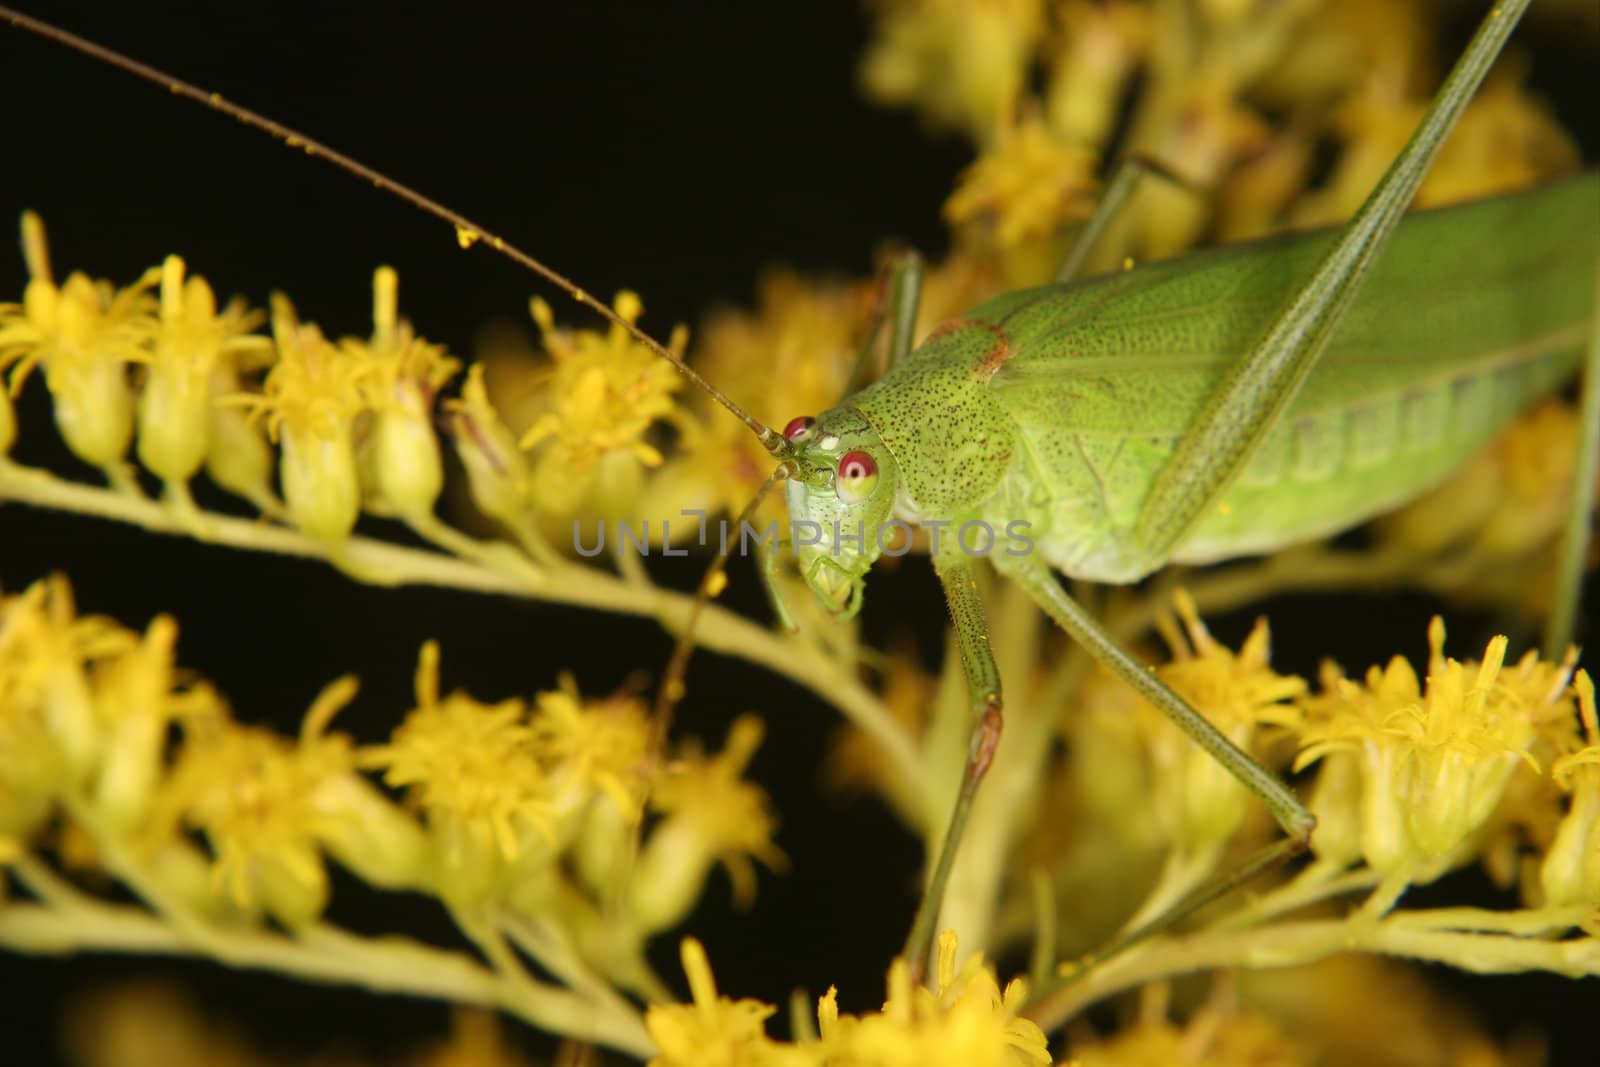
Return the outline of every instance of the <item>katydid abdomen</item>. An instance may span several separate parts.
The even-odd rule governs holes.
[[[1240,358],[1335,238],[1326,230],[1216,250],[1070,285],[1022,291],[994,299],[939,331],[882,382],[854,398],[900,467],[901,514],[924,521],[980,519],[997,530],[1020,518],[1049,563],[1075,577],[1117,582],[1133,581],[1169,562],[1140,551],[1130,533],[1157,474],[1232,362]],[[1264,551],[1342,529],[1404,502],[1441,480],[1515,414],[1570,375],[1590,326],[1600,245],[1600,175],[1590,173],[1540,190],[1412,215],[1400,226],[1301,392],[1214,512],[1180,543],[1173,559],[1195,562]]]

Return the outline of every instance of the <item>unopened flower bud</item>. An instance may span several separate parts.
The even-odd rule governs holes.
[[[209,477],[224,489],[259,505],[272,499],[273,452],[260,426],[237,407],[213,405],[209,413],[208,450],[205,459],[206,470]]]
[[[1597,719],[1594,684],[1586,671],[1580,671],[1572,681],[1588,746],[1559,759],[1551,770],[1558,784],[1572,791],[1571,806],[1562,820],[1540,868],[1540,881],[1548,902],[1552,906],[1583,905],[1595,912],[1600,922],[1600,724]]]
[[[488,516],[508,522],[519,520],[528,510],[530,475],[527,463],[515,437],[500,419],[489,400],[483,379],[483,366],[475,363],[469,370],[460,400],[451,406],[451,438],[468,474],[469,486],[475,504]]]
[[[642,932],[654,933],[677,926],[694,906],[716,857],[712,850],[716,844],[690,818],[668,818],[651,832],[635,869],[631,913],[634,921]]]

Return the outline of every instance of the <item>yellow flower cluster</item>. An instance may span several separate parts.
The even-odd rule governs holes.
[[[1052,1063],[1041,1029],[1018,1014],[1027,994],[1026,982],[1017,978],[1001,989],[991,966],[975,954],[958,967],[958,942],[948,931],[939,940],[936,970],[931,987],[916,983],[905,961],[897,958],[889,970],[887,996],[881,1011],[854,1015],[841,1014],[832,987],[817,1003],[817,1036],[785,1043],[766,1036],[765,1022],[776,1008],[752,999],[732,1000],[718,993],[706,955],[697,940],[684,940],[681,955],[693,998],[690,1004],[652,1007],[645,1021],[662,1054],[651,1061],[651,1067],[1018,1067]]]
[[[1459,602],[1502,606],[1547,615],[1554,595],[1555,544],[1563,526],[1578,452],[1580,421],[1577,409],[1554,398],[1529,411],[1470,459],[1448,481],[1399,510],[1376,520],[1374,528],[1381,550],[1417,560],[1437,560],[1438,585]]]
[[[357,1057],[346,1048],[303,1057],[259,1050],[241,1030],[225,1022],[179,988],[164,983],[150,982],[101,990],[80,1000],[70,1011],[64,1046],[69,1062],[79,1067],[135,1067],[146,1064],[167,1067],[374,1067],[538,1067],[547,1061],[530,1058],[519,1050],[514,1035],[488,1011],[461,1008],[453,1014],[449,1036],[396,1058],[392,1056]],[[578,1060],[567,1067],[580,1067],[588,1061]]]
[[[1164,258],[1187,248],[1208,231],[1228,241],[1257,236],[1282,227],[1328,224],[1348,217],[1410,134],[1437,79],[1426,40],[1431,10],[1420,2],[1207,3],[1194,6],[1076,0],[880,0],[874,40],[861,66],[865,89],[880,102],[912,107],[931,122],[963,131],[980,152],[945,206],[963,248],[1002,261],[1014,286],[1047,280],[1097,193],[1108,151],[1151,159],[1179,179],[1149,178],[1089,262],[1104,270],[1129,258]],[[1572,170],[1578,159],[1572,142],[1524,86],[1525,70],[1497,75],[1472,104],[1418,196],[1424,206],[1502,192]],[[1317,154],[1334,147],[1331,179],[1315,192],[1306,191]]]
[[[1436,617],[1429,631],[1430,656],[1425,687],[1407,661],[1397,656],[1384,668],[1373,667],[1359,685],[1330,665],[1322,678],[1323,695],[1306,700],[1298,766],[1324,761],[1315,805],[1321,819],[1316,844],[1319,854],[1345,863],[1361,857],[1375,872],[1402,872],[1406,881],[1426,881],[1470,858],[1481,845],[1474,836],[1504,799],[1511,776],[1521,765],[1538,772],[1535,748],[1573,730],[1577,716],[1567,685],[1572,667],[1541,662],[1532,651],[1511,667],[1505,665],[1507,641],[1498,637],[1488,645],[1481,663],[1463,663],[1443,656],[1444,626]],[[1592,694],[1584,675],[1577,690]]]
[[[1532,651],[1508,663],[1506,638],[1491,640],[1480,661],[1458,661],[1443,654],[1444,628],[1437,618],[1429,630],[1430,656],[1424,676],[1401,656],[1355,680],[1327,664],[1316,689],[1299,677],[1271,670],[1267,625],[1259,620],[1236,651],[1212,638],[1186,593],[1176,596],[1178,622],[1160,622],[1173,655],[1155,672],[1266,767],[1316,773],[1304,787],[1319,823],[1311,841],[1316,861],[1300,890],[1313,902],[1341,876],[1382,890],[1368,906],[1382,915],[1405,889],[1477,861],[1521,888],[1523,900],[1555,931],[1589,930],[1600,915],[1600,824],[1592,684],[1571,658],[1551,664]],[[1064,952],[1100,945],[1133,916],[1151,919],[1268,840],[1266,819],[1242,788],[1153,707],[1104,672],[1093,671],[1077,689],[1073,709],[1058,720],[1068,748],[1022,819],[1021,862],[1054,883],[1059,909],[1054,936]],[[915,804],[889,766],[867,757],[853,733],[838,748],[839,778],[853,785],[870,783],[901,811]],[[999,911],[1032,930],[1037,921],[1036,885],[1007,881],[1000,885]],[[944,706],[932,683],[898,657],[890,674],[895,690],[921,706]],[[1073,665],[1039,667],[1025,688],[1046,694]],[[978,805],[977,824],[998,817]]]
[[[31,280],[21,304],[0,304],[0,371],[10,368],[0,412],[0,463],[19,433],[11,401],[35,366],[42,367],[61,436],[75,455],[103,471],[115,490],[138,498],[143,493],[125,455],[137,439],[136,458],[166,486],[168,501],[188,528],[203,537],[210,531],[189,496],[189,484],[203,469],[217,485],[292,525],[337,557],[362,513],[401,518],[453,550],[464,547],[433,515],[444,485],[444,464],[435,419],[440,394],[458,374],[460,362],[420,336],[398,312],[398,278],[387,266],[375,271],[372,336],[331,340],[314,324],[301,322],[287,296],[272,296],[270,338],[253,332],[267,317],[236,298],[220,310],[210,286],[174,255],[123,290],[76,272],[59,286],[53,281],[41,222],[28,212],[22,224]],[[647,439],[656,423],[685,420],[674,400],[682,381],[670,366],[614,328],[608,334],[557,329],[548,306],[536,300],[532,308],[553,362],[536,373],[539,408],[523,434],[512,435],[490,401],[481,368],[472,368],[459,397],[442,405],[477,506],[532,549],[530,531],[537,516],[565,517],[615,506],[638,495],[640,469],[659,467],[663,456]],[[642,309],[635,295],[622,293],[618,311],[632,322]],[[687,337],[681,330],[672,343],[681,354]]]
[[[237,722],[216,690],[175,668],[176,624],[159,616],[142,637],[100,617],[77,617],[66,581],[57,577],[0,600],[0,838],[10,862],[32,853],[63,820],[91,844],[91,860],[162,912],[189,914],[191,922],[248,930],[267,917],[294,931],[317,924],[329,900],[328,856],[372,886],[432,893],[460,913],[502,912],[565,930],[602,971],[614,966],[637,976],[645,940],[680,921],[698,898],[714,865],[725,864],[745,899],[755,892],[750,858],[779,864],[765,793],[740,777],[762,735],[753,717],[738,721],[723,754],[708,757],[692,743],[658,767],[652,756],[650,724],[637,698],[582,699],[570,679],[553,692],[487,705],[460,691],[440,696],[438,647],[425,644],[416,674],[416,705],[387,743],[365,746],[328,728],[334,715],[357,695],[352,676],[330,683],[308,709],[298,739]],[[645,800],[661,814],[647,825],[638,862],[631,858]],[[365,775],[368,769],[406,795],[400,804]],[[209,857],[190,843],[190,829],[204,835]]]

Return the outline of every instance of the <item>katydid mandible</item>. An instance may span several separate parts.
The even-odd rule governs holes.
[[[1001,693],[970,558],[955,537],[968,521],[995,532],[1026,521],[1033,552],[989,556],[1090,652],[1170,715],[1269,805],[1296,850],[1306,843],[1313,820],[1293,795],[1129,656],[1064,592],[1051,570],[1107,582],[1131,582],[1171,561],[1192,562],[1263,551],[1346,527],[1407,499],[1434,483],[1530,399],[1560,383],[1577,361],[1594,309],[1600,178],[1592,174],[1533,192],[1398,220],[1433,155],[1525,7],[1517,0],[1492,12],[1401,158],[1348,228],[1208,252],[1099,279],[1008,294],[943,327],[912,352],[909,331],[897,331],[888,375],[813,419],[796,419],[784,435],[765,427],[588,293],[475,223],[314,142],[202,91],[0,7],[0,15],[304,146],[475,235],[593,307],[689,375],[750,427],[780,462],[793,518],[868,535],[857,541],[829,538],[800,550],[801,573],[824,605],[841,614],[858,609],[865,575],[879,555],[874,531],[893,517],[946,531],[934,561],[954,616],[976,724],[966,778],[907,949],[918,957],[929,937],[965,815],[1000,735]]]

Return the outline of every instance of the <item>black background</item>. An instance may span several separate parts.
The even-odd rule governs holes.
[[[432,5],[164,4],[31,6],[29,10],[251,105],[432,194],[514,239],[605,298],[623,284],[643,293],[656,334],[720,301],[747,303],[763,264],[864,274],[875,243],[896,236],[936,256],[943,248],[937,209],[968,152],[958,140],[923,137],[912,118],[862,104],[853,77],[867,28],[856,5],[648,4]],[[486,252],[458,253],[449,228],[223,118],[44,43],[0,27],[0,218],[30,206],[45,216],[58,276],[75,267],[125,281],[174,250],[224,294],[285,290],[332,334],[367,332],[371,269],[382,261],[399,268],[403,310],[425,334],[463,352],[485,319],[520,315],[534,282]],[[444,682],[492,699],[550,687],[566,667],[594,694],[663,665],[669,645],[657,628],[604,615],[430,590],[372,591],[317,565],[244,555],[10,506],[0,512],[0,586],[12,591],[57,568],[72,575],[81,606],[140,628],[159,610],[181,619],[180,661],[218,681],[243,718],[291,727],[321,684],[350,669],[363,674],[364,693],[339,724],[374,739],[406,709],[417,645],[431,635],[444,642]],[[816,790],[814,769],[837,716],[808,696],[741,664],[699,657],[679,729],[718,739],[733,714],[759,708],[770,733],[750,772],[774,793],[794,874],[763,878],[754,911],[734,913],[719,875],[689,927],[706,942],[723,990],[783,1004],[792,984],[819,991],[836,982],[847,1010],[873,1007],[913,906],[919,849],[874,800],[835,801]],[[198,964],[99,958],[62,961],[0,957],[0,1061],[51,1063],[60,1009],[77,990],[151,972],[181,976],[214,1009],[283,1051],[344,1046],[391,1054],[445,1028],[448,1012],[436,1004],[315,987]],[[1358,666],[1397,649],[1421,654],[1429,603],[1417,597],[1289,599],[1272,605],[1279,669],[1309,671],[1322,653]],[[1579,1056],[1578,1005],[1592,1003],[1595,987],[1551,978],[1479,979],[1440,972],[1500,1029],[1532,1021],[1556,1036],[1555,1062]],[[936,650],[942,607],[924,561],[874,576],[866,607],[869,633],[916,625],[925,648]],[[1537,75],[1595,156],[1582,41],[1534,35]],[[408,928],[450,937],[425,903],[357,895],[342,884],[334,917],[360,929]],[[1493,621],[1467,618],[1452,625],[1452,651],[1479,648]],[[19,258],[0,253],[0,294],[19,295],[24,279]],[[48,432],[35,402],[23,456],[37,460]],[[736,581],[732,601],[760,612],[751,581]],[[1250,619],[1218,619],[1218,635],[1235,641]],[[663,581],[691,585],[693,565],[660,570]],[[676,979],[675,951],[663,941],[662,973]]]

